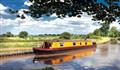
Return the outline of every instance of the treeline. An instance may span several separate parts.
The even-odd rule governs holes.
[[[19,36],[20,38],[24,38],[28,37],[28,32],[24,31],[22,31],[17,35],[15,35],[10,32],[6,32],[5,34],[0,35],[0,37],[14,37]]]
[[[97,36],[100,36],[104,37],[102,36],[107,37],[111,37],[115,38],[116,37],[120,37],[120,31],[118,31],[116,27],[113,27],[106,32],[102,31],[104,30],[98,29],[94,30],[94,31],[95,32],[84,35],[80,34],[72,34],[68,32],[64,32],[60,34],[43,34],[35,35],[31,35],[27,32],[26,31],[22,31],[17,35],[15,35],[10,32],[6,32],[6,34],[4,34],[0,35],[0,37],[17,37],[24,38],[24,39],[28,37],[45,37],[52,36],[50,37],[59,36],[60,39],[74,39],[85,38],[83,39],[88,38],[97,38]]]
[[[38,37],[41,36],[39,37],[51,36],[60,36],[60,34],[40,34],[38,35],[27,35],[29,36]],[[15,37],[21,35],[19,34],[20,35],[15,35],[10,32],[6,32],[5,34],[0,35],[0,37]],[[27,33],[27,32],[26,31],[26,33]]]
[[[42,36],[44,37],[45,36],[60,36],[60,34],[41,34],[37,35],[34,36]]]
[[[14,35],[14,34],[10,32],[6,32],[5,34],[1,34],[0,37],[16,37],[25,38],[29,36],[35,37],[39,37],[52,36],[60,36],[60,34],[41,34],[35,35],[31,35],[26,31],[21,31],[18,35]]]
[[[120,37],[120,31],[117,30],[117,27],[112,27],[112,28],[108,30],[105,32],[105,31],[101,29],[97,29],[91,34],[98,36],[102,36],[115,37],[113,38],[118,37]]]

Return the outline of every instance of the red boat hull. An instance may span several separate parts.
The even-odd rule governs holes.
[[[34,53],[37,54],[41,54],[39,55],[44,54],[42,55],[47,54],[54,54],[59,53],[68,52],[74,50],[81,50],[85,49],[94,48],[97,46],[95,45],[91,45],[93,46],[77,46],[71,47],[57,48],[38,48],[40,47],[36,48],[33,48]]]

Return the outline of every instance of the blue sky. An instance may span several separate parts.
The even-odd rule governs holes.
[[[36,20],[31,17],[27,15],[25,15],[26,17],[26,19],[21,20],[23,19],[16,18],[16,16],[9,13],[6,11],[10,8],[14,9],[18,9],[20,10],[19,13],[22,14],[22,12],[20,12],[24,9],[27,9],[27,5],[29,5],[28,1],[24,0],[0,0],[0,21],[3,21],[1,22],[0,23],[0,30],[1,28],[0,34],[1,34],[5,33],[9,31],[15,34],[17,34],[21,31],[26,31],[30,33],[28,34],[58,34],[66,31],[71,33],[78,34],[86,34],[92,32],[96,29],[100,28],[100,25],[96,22],[98,21],[92,21],[92,16],[90,16],[85,13],[83,14],[81,18],[73,17],[69,17],[63,18],[61,19],[56,17],[56,14],[54,14],[49,17],[44,16]],[[110,26],[117,26],[119,30],[120,28],[120,24],[119,26],[118,22],[113,22],[115,23]],[[104,0],[100,0],[97,2],[102,2],[102,4]]]

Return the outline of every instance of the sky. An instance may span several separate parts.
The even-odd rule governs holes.
[[[19,32],[23,31],[27,31],[28,33],[33,35],[40,34],[59,34],[63,32],[69,32],[75,34],[87,34],[92,32],[96,29],[100,28],[101,27],[98,23],[98,21],[92,21],[92,16],[88,15],[86,14],[88,13],[83,13],[82,17],[80,18],[74,17],[58,18],[57,18],[56,14],[54,14],[49,17],[44,16],[39,18],[40,19],[33,19],[31,16],[25,15],[26,17],[26,19],[24,19],[16,18],[16,16],[12,14],[8,13],[8,9],[10,8],[20,10],[19,13],[21,14],[24,12],[20,12],[24,9],[26,9],[29,7],[26,5],[30,5],[30,3],[26,0],[0,0],[0,31],[1,29],[0,34],[2,34],[8,32],[12,32],[14,34],[19,34]],[[118,22],[116,21],[111,24],[111,28],[112,26],[116,26],[118,30],[120,30],[120,26]],[[103,0],[99,0],[101,1],[97,1],[99,2],[103,2]]]

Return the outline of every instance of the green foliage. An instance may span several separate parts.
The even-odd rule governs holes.
[[[86,35],[86,38],[91,38],[93,35],[93,33],[90,33]]]
[[[111,23],[114,21],[116,21],[116,17],[117,18],[120,18],[120,6],[114,3],[117,2],[119,2],[119,0],[104,0],[106,4],[105,5],[101,3],[97,3],[97,0],[64,0],[64,2],[61,2],[61,0],[28,0],[33,3],[32,4],[32,5],[29,6],[29,11],[27,11],[23,10],[24,13],[26,14],[30,14],[32,17],[37,18],[38,18],[44,15],[49,16],[55,13],[57,13],[55,14],[59,17],[57,18],[63,18],[67,16],[72,17],[76,17],[74,16],[81,17],[82,13],[82,12],[86,12],[88,15],[92,15],[93,16],[93,20],[96,20],[94,21],[99,20],[106,22],[101,24],[103,26],[100,28],[101,34],[102,36],[106,36],[108,35],[109,25]],[[20,19],[25,19],[25,17],[23,13],[21,16],[17,13],[17,17],[22,18]],[[10,10],[10,11],[14,13],[14,11]],[[117,22],[120,22],[120,20],[118,19],[119,21]],[[100,33],[96,34],[99,35],[99,34]]]
[[[35,47],[36,47],[38,43],[38,41],[36,42],[37,41],[33,41],[29,42],[7,42],[7,45],[6,42],[1,42],[0,44],[0,48],[23,48],[21,47],[26,48],[32,47],[30,48]],[[39,43],[40,43],[40,42],[39,41]]]
[[[91,39],[101,39],[101,37],[99,36],[92,36]]]
[[[93,34],[97,36],[101,36],[101,30],[99,29],[95,29],[97,30],[94,30]]]
[[[49,36],[59,36],[59,34],[39,34],[38,36],[42,37]]]
[[[22,38],[26,38],[28,35],[29,34],[25,31],[21,31],[19,34],[19,37]]]
[[[82,35],[76,34],[72,34],[71,37],[71,39],[82,39]]]
[[[111,23],[107,22],[103,22],[105,23],[101,23],[102,27],[98,29],[96,29],[93,33],[94,35],[99,36],[105,36],[116,37],[120,37],[120,32],[115,28],[117,27],[112,27],[109,31],[109,24]]]
[[[120,37],[116,40],[119,40],[120,42]]]
[[[13,37],[14,35],[10,32],[8,32],[5,34],[0,35],[0,37]]]
[[[7,32],[6,35],[6,37],[13,37],[14,36],[11,32]]]
[[[63,39],[70,39],[71,38],[71,34],[68,32],[62,32],[64,33],[60,34],[60,38]]]
[[[56,13],[58,17],[58,18],[65,17],[66,17],[67,14],[70,17],[74,16],[81,17],[82,12],[87,12],[89,16],[90,15],[94,15],[93,18],[93,20],[98,20],[107,21],[111,22],[116,20],[114,19],[120,16],[119,12],[120,14],[120,8],[119,10],[120,6],[118,5],[113,4],[113,1],[109,0],[103,0],[105,1],[107,6],[105,6],[105,5],[101,3],[97,3],[97,0],[64,0],[64,2],[62,2],[59,0],[28,0],[33,3],[30,7],[29,5],[29,13],[30,13],[32,17],[38,18],[42,16],[43,15],[49,16],[53,14],[54,13]],[[119,2],[117,1],[115,0],[115,2]],[[110,7],[107,7],[108,6]]]
[[[86,35],[85,38],[94,39],[100,39],[100,36],[97,36],[93,34],[95,33],[90,33]]]
[[[100,24],[103,26],[100,28],[101,36],[108,36],[109,26],[110,22],[108,21],[105,22]]]
[[[109,36],[112,37],[120,37],[120,32],[115,28],[117,27],[112,27],[109,32]]]

